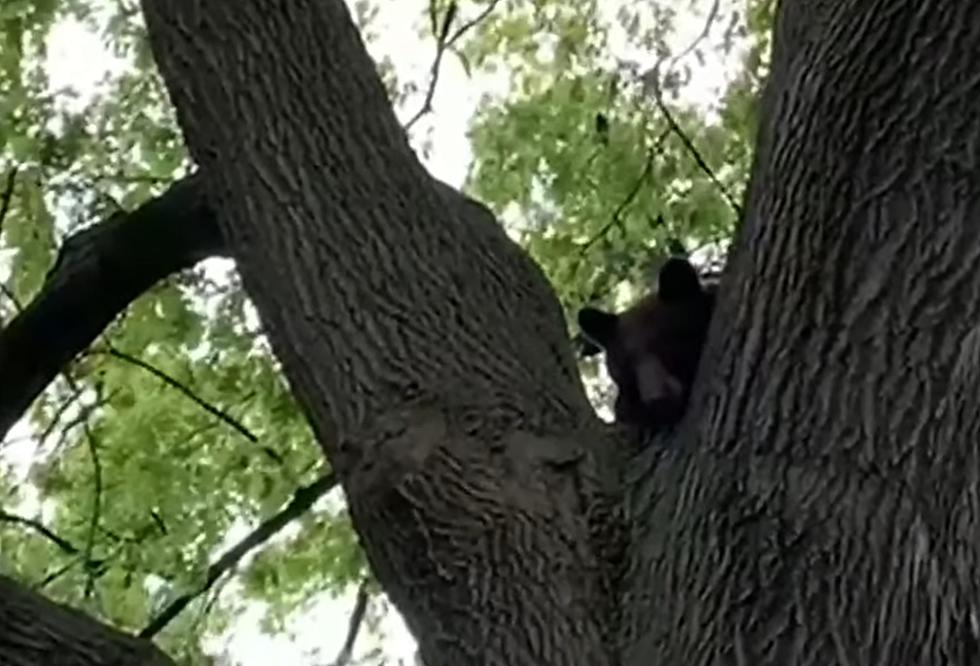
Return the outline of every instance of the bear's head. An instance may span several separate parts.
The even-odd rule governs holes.
[[[685,258],[671,257],[659,271],[657,293],[648,295],[622,313],[616,314],[586,307],[578,313],[578,321],[586,346],[586,356],[605,351],[608,372],[619,389],[614,409],[617,421],[650,427],[669,425],[677,422],[686,410],[715,303],[715,290],[705,288],[693,266]]]

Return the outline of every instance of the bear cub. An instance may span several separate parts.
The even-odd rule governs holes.
[[[586,346],[585,356],[605,351],[607,370],[618,389],[614,409],[616,421],[652,428],[675,424],[682,417],[687,406],[715,303],[715,287],[705,287],[693,265],[685,258],[671,257],[659,271],[657,292],[648,295],[622,313],[615,314],[592,308],[583,308],[578,315],[578,321]]]

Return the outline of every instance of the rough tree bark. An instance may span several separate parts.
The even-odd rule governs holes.
[[[970,111],[980,85],[980,6],[966,0],[853,0],[834,3],[783,0],[745,220],[731,257],[693,407],[670,448],[648,448],[623,464],[620,432],[600,428],[585,401],[554,299],[538,270],[509,242],[485,210],[427,177],[408,147],[341,0],[193,4],[161,0],[143,4],[154,50],[223,233],[293,387],[347,491],[356,528],[377,575],[414,630],[427,664],[968,664],[977,659],[978,416],[980,277],[976,271],[980,118]],[[630,531],[625,545],[609,502],[624,488]]]
[[[627,664],[968,664],[977,662],[978,547],[977,328],[980,316],[980,171],[980,118],[974,109],[980,89],[980,4],[964,1],[785,0],[781,3],[745,220],[729,261],[681,461],[646,476],[637,495],[638,516],[624,589],[639,592],[640,603],[627,604]]]
[[[202,169],[220,226],[288,377],[346,491],[353,518],[373,568],[419,640],[426,663],[611,664],[612,581],[598,548],[604,492],[616,483],[595,415],[585,397],[555,297],[542,274],[485,210],[432,180],[415,158],[343,2],[304,1],[274,5],[264,2],[196,5],[173,1],[143,4],[155,57],[170,91],[191,153]]]
[[[4,666],[37,666],[41,665],[74,666],[173,666],[173,662],[149,642],[114,631],[77,611],[51,602],[4,576],[0,576],[0,663]]]

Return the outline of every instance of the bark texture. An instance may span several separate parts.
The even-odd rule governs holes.
[[[692,420],[694,428],[679,464],[659,468],[636,494],[638,523],[626,586],[641,597],[627,609],[628,664],[976,664],[978,583],[977,380],[974,327],[980,319],[980,118],[975,109],[980,90],[980,5],[969,0],[820,2],[788,0],[781,4],[746,219],[730,259]]]
[[[132,637],[110,629],[79,612],[47,600],[5,577],[0,575],[0,663],[4,666],[172,666],[173,662],[155,647],[150,641]]]
[[[633,464],[648,471],[631,496],[633,536],[622,600],[627,664],[967,663],[973,653],[976,547],[975,461],[967,434],[976,426],[961,406],[970,383],[950,383],[965,335],[980,313],[976,216],[980,127],[971,111],[978,84],[980,7],[968,2],[787,2],[782,7],[747,216],[729,267],[693,412],[672,455],[649,449]],[[221,202],[219,218],[280,357],[348,491],[354,517],[373,565],[419,638],[427,663],[612,663],[616,648],[601,644],[615,620],[595,520],[610,474],[585,410],[551,297],[537,273],[483,215],[464,215],[457,199],[427,180],[404,142],[341,2],[296,3],[274,12],[255,0],[227,9],[190,9],[178,2],[145,3],[155,50],[191,147]]]
[[[413,154],[342,0],[272,3],[262,0],[205,4],[163,0],[143,3],[151,43],[191,152],[204,171],[219,222],[290,383],[344,485],[355,525],[376,574],[409,622],[427,664],[600,665],[614,663],[612,643],[605,639],[612,621],[614,572],[605,565],[615,532],[610,493],[616,486],[612,459],[583,391],[556,299],[540,271],[482,207],[429,177]]]
[[[746,216],[730,260],[691,412],[670,446],[649,446],[621,467],[622,432],[602,432],[585,400],[553,296],[536,267],[508,240],[484,208],[429,178],[412,155],[341,0],[215,3],[144,2],[152,44],[193,154],[203,168],[208,199],[291,383],[348,493],[353,518],[373,567],[419,640],[426,664],[664,664],[971,664],[977,662],[978,599],[980,379],[980,224],[980,117],[972,111],[980,90],[980,6],[968,0],[783,0]],[[37,603],[0,580],[0,651],[55,616],[17,610]],[[616,495],[628,487],[629,542],[623,543]],[[80,634],[58,619],[53,642]],[[16,658],[44,642],[18,642]],[[622,580],[617,566],[625,551],[628,567]]]
[[[117,214],[105,222],[91,226],[66,240],[42,290],[28,306],[0,330],[0,440],[65,365],[86,348],[127,305],[160,280],[209,256],[222,253],[223,244],[198,175],[175,183],[167,192],[127,214]]]

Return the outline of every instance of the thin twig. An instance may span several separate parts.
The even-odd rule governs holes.
[[[477,16],[461,25],[448,40],[447,45],[448,47],[460,39],[463,35],[481,22],[492,13],[495,8],[499,4],[500,0],[491,0],[485,8]]]
[[[622,224],[621,217],[626,208],[633,202],[638,195],[644,182],[649,176],[652,170],[655,158],[659,154],[660,148],[669,131],[664,131],[658,136],[653,145],[647,152],[647,158],[643,168],[624,200],[619,203],[608,222],[581,247],[579,255],[584,255],[590,247],[603,237],[614,227]]]
[[[681,141],[696,163],[718,189],[736,214],[738,218],[742,219],[742,211],[741,207],[716,176],[712,170],[691,140],[677,122],[672,114],[663,101],[659,83],[659,73],[655,69],[651,78],[655,102],[665,118],[672,131]]]
[[[117,391],[112,391],[106,396],[98,396],[96,400],[91,404],[81,406],[77,415],[62,424],[60,430],[60,436],[48,454],[51,457],[58,453],[66,444],[69,435],[72,430],[79,426],[84,425],[92,413],[109,402]],[[77,386],[64,370],[61,375],[68,384],[70,390],[74,392],[79,390]],[[50,428],[45,431],[50,433]]]
[[[455,17],[457,6],[456,1],[450,4],[437,34],[437,20],[434,2],[430,2],[430,19],[433,32],[437,38],[436,51],[433,63],[430,67],[429,84],[422,106],[404,127],[406,132],[424,115],[431,111],[433,99],[441,68],[441,62],[447,47],[446,40],[450,24]]]
[[[226,579],[217,583],[213,589],[208,592],[207,597],[196,616],[192,621],[190,629],[192,635],[197,635],[199,629],[202,624],[215,607],[223,590],[230,581],[227,577]]]
[[[101,513],[103,486],[101,461],[99,455],[97,442],[87,422],[83,426],[86,440],[93,468],[93,480],[94,484],[93,495],[93,504],[88,533],[85,546],[84,558],[87,563],[92,562],[92,555],[95,543],[95,537]],[[95,579],[92,568],[86,567],[89,573],[86,584],[85,597],[88,598],[93,592]]]
[[[16,177],[19,169],[19,165],[13,166],[8,174],[5,188],[0,198],[0,230],[1,232],[5,220],[9,210],[16,182]]]
[[[354,608],[350,616],[348,632],[344,643],[332,666],[347,666],[351,659],[355,642],[358,635],[365,616],[369,599],[368,587],[369,583],[369,579],[364,579],[360,584],[358,590]]]
[[[258,443],[259,438],[240,422],[225,411],[211,404],[196,394],[192,389],[162,370],[142,359],[122,351],[108,343],[105,350],[98,349],[92,350],[92,353],[107,355],[140,368],[153,375],[169,386],[177,390],[207,412],[227,424],[251,442]]]
[[[259,438],[242,423],[227,412],[215,406],[202,398],[189,387],[175,378],[146,361],[122,351],[107,343],[105,350],[94,349],[91,353],[108,355],[122,361],[129,363],[146,371],[158,378],[167,385],[177,390],[207,412],[233,428],[254,444],[259,444]],[[267,457],[281,467],[285,466],[285,461],[281,454],[268,446],[263,445],[259,448]]]
[[[23,310],[23,306],[19,300],[13,292],[4,284],[0,283],[0,292],[14,305],[15,311],[19,313]]]
[[[720,6],[720,0],[715,0],[708,14],[703,28],[701,32],[687,47],[672,58],[666,70],[671,71],[677,63],[683,58],[689,54],[708,36],[711,27],[717,17]]]
[[[482,21],[496,8],[501,0],[492,0],[477,16],[461,25],[458,29],[449,36],[449,28],[455,17],[457,6],[455,2],[451,3],[443,19],[441,29],[437,25],[437,18],[434,10],[434,6],[431,2],[429,8],[431,27],[437,39],[436,52],[429,74],[429,85],[423,103],[419,109],[404,126],[406,133],[419,120],[425,115],[432,111],[432,104],[441,69],[441,64],[444,54],[466,33]]]
[[[112,185],[116,185],[121,183],[130,184],[166,185],[174,181],[172,178],[166,178],[145,174],[125,174],[121,168],[114,174],[105,174],[97,176],[94,179],[96,183],[103,183],[107,182]]]
[[[98,560],[86,561],[81,555],[72,558],[66,563],[46,576],[46,577],[35,583],[31,584],[31,589],[38,591],[49,585],[76,566],[81,565],[88,571],[100,576],[107,568],[109,563],[120,554],[121,548],[117,547],[104,558]]]
[[[31,586],[36,591],[43,589],[75,567],[80,564],[84,564],[83,557],[78,557],[72,559]]]
[[[321,477],[309,485],[296,490],[288,504],[277,513],[264,521],[254,530],[216,560],[207,570],[204,582],[195,589],[178,597],[159,613],[138,635],[143,638],[152,638],[168,625],[175,617],[195,599],[208,591],[223,574],[234,568],[247,553],[266,542],[292,521],[305,513],[321,497],[336,485],[336,477],[331,473]]]
[[[67,410],[70,407],[82,396],[82,390],[77,387],[73,391],[70,387],[70,393],[55,410],[55,412],[52,416],[50,421],[37,439],[37,441],[43,444],[57,426],[60,420]]]
[[[76,555],[80,553],[79,549],[64,538],[59,536],[39,521],[10,513],[0,510],[0,522],[19,524],[29,528],[37,532],[55,544],[60,550],[69,555]]]

